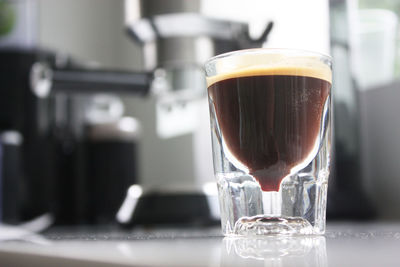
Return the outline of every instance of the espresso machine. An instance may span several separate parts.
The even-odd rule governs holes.
[[[135,115],[142,121],[145,134],[142,138],[142,174],[139,179],[139,186],[135,185],[129,189],[125,200],[117,216],[119,222],[124,224],[147,223],[192,223],[199,224],[219,221],[219,211],[216,188],[212,164],[211,142],[206,87],[203,68],[205,61],[212,56],[234,50],[259,47],[265,42],[272,28],[272,23],[268,23],[259,37],[255,39],[250,37],[248,23],[218,19],[205,16],[201,12],[202,1],[198,0],[193,1],[175,0],[171,1],[155,0],[125,0],[125,21],[127,33],[143,50],[143,60],[145,68],[155,74],[151,89],[151,95],[146,101],[145,105],[137,100],[129,100]]]
[[[95,223],[107,223],[115,220],[115,214],[122,202],[124,193],[129,186],[137,181],[136,149],[140,131],[140,124],[135,118],[124,116],[122,103],[118,96],[126,94],[144,96],[148,93],[152,74],[147,72],[139,73],[94,69],[51,51],[30,47],[3,46],[0,50],[0,78],[1,84],[0,97],[1,166],[0,164],[2,208],[2,221],[12,223],[27,220],[45,213],[51,213],[58,224]]]
[[[11,159],[11,168],[1,168],[2,192],[5,222],[19,222],[46,213],[54,214],[56,224],[107,224],[117,222],[122,225],[149,224],[205,224],[219,221],[217,194],[213,176],[207,99],[203,67],[205,60],[217,54],[235,50],[262,46],[272,28],[272,23],[268,24],[262,34],[256,40],[250,37],[247,23],[210,18],[201,14],[201,1],[153,0],[134,1],[126,0],[125,5],[125,19],[126,33],[135,42],[142,45],[144,69],[138,72],[101,69],[56,52],[35,47],[4,46],[0,50],[0,128],[3,159]]]

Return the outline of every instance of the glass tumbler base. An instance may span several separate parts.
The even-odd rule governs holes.
[[[235,225],[233,231],[232,235],[245,236],[273,235],[309,235],[314,234],[313,229],[310,223],[306,220],[302,218],[298,217],[272,217],[260,215],[250,217],[243,217],[238,220]]]

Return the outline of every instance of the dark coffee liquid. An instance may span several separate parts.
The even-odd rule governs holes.
[[[318,138],[324,107],[329,95],[331,85],[327,80],[304,76],[282,75],[266,75],[231,78],[218,81],[209,86],[208,90],[209,96],[216,114],[216,118],[222,134],[223,139],[231,153],[237,160],[249,169],[249,173],[259,182],[263,191],[278,191],[282,179],[290,173],[291,169],[306,159],[313,149]]]

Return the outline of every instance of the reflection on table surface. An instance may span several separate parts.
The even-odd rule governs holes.
[[[40,239],[31,238],[24,241],[18,240],[0,242],[0,257],[2,266],[144,266],[362,266],[400,266],[400,261],[398,254],[400,243],[400,223],[393,224],[373,223],[364,224],[348,223],[337,224],[328,224],[328,230],[325,236],[312,236],[283,237],[275,236],[259,238],[242,238],[222,237],[219,228],[193,229],[136,229],[131,231],[110,229],[54,229],[45,233]],[[59,265],[62,260],[65,265]]]
[[[221,266],[245,265],[248,266],[327,266],[326,239],[322,236],[314,237],[275,237],[253,238],[224,238],[221,250]]]

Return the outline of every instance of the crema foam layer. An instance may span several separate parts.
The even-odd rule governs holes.
[[[215,68],[217,75],[207,77],[207,85],[210,86],[215,83],[224,80],[234,78],[252,76],[275,75],[301,76],[317,78],[332,83],[332,73],[330,67],[318,58],[314,57],[292,57],[276,54],[244,54],[224,58],[216,59]]]

